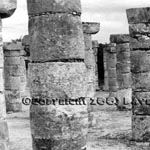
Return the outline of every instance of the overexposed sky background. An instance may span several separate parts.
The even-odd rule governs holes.
[[[128,24],[126,14],[126,9],[130,8],[143,7],[150,7],[150,0],[81,0],[82,6],[82,21],[89,22],[98,22],[101,24],[101,28],[99,33],[93,36],[93,39],[97,40],[101,43],[109,42],[109,38],[110,34],[121,34],[128,33]],[[22,37],[27,34],[28,34],[28,22],[27,7],[26,0],[17,0],[18,4],[17,9],[11,18],[3,19],[3,37],[4,41],[8,41]]]

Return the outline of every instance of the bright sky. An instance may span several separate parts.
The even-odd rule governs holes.
[[[125,10],[129,8],[142,7],[150,7],[150,0],[81,0],[82,6],[82,21],[91,22],[98,22],[101,24],[101,28],[99,33],[93,36],[93,39],[97,40],[101,43],[109,42],[109,38],[110,34],[121,34],[128,33],[128,24]],[[17,0],[18,4],[16,12],[14,13],[12,17],[3,20],[3,37],[4,41],[8,41],[22,37],[27,34],[28,34],[28,20],[27,11],[26,0]]]

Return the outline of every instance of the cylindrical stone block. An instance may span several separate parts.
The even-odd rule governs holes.
[[[70,14],[67,14],[60,13],[56,14],[49,14],[30,18],[29,21],[29,31],[31,38],[30,52],[31,60],[34,62],[42,62],[59,60],[68,59],[84,59],[85,56],[84,51],[84,43],[82,27],[81,20],[79,16],[74,16]]]
[[[29,75],[30,87],[31,95],[32,99],[38,98],[41,99],[56,100],[56,105],[51,104],[46,106],[37,105],[32,105],[30,113],[31,119],[31,132],[33,140],[33,149],[40,149],[44,146],[47,149],[73,149],[78,150],[83,148],[86,144],[86,138],[88,125],[87,104],[75,105],[66,105],[68,104],[60,105],[59,100],[62,102],[68,99],[74,99],[85,98],[86,90],[86,82],[84,77],[86,72],[86,69],[84,63],[58,63],[53,62],[51,63],[38,63],[29,65]]]

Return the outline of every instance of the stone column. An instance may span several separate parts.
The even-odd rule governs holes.
[[[116,97],[116,93],[118,89],[117,78],[116,65],[117,61],[116,52],[116,44],[110,43],[112,44],[108,44],[107,46],[107,50],[106,48],[107,52],[107,62],[108,74],[109,80],[108,79],[109,90],[109,94],[110,92],[109,96],[112,97]]]
[[[82,23],[83,25],[84,38],[85,44],[85,62],[87,73],[86,72],[87,80],[87,92],[86,96],[90,98],[94,98],[95,92],[96,91],[95,84],[96,80],[95,71],[95,53],[93,49],[92,48],[92,34],[94,34],[98,33],[100,29],[100,24],[98,23],[88,22],[84,22]]]
[[[23,68],[21,65],[21,45],[21,41],[19,44],[19,42],[17,43],[8,43],[4,45],[4,59],[5,57],[4,63],[4,67],[5,85],[5,90],[6,106],[6,110],[9,111],[15,112],[20,111],[22,110],[21,93],[21,92],[23,89],[21,82],[21,77],[23,74]]]
[[[85,99],[86,87],[86,83],[85,79],[86,71],[84,60],[85,55],[84,51],[84,42],[82,26],[80,15],[81,15],[81,7],[80,0],[71,0],[53,1],[41,0],[35,1],[31,0],[27,0],[28,4],[29,24],[29,33],[31,38],[30,53],[30,58],[32,62],[29,65],[29,73],[30,93],[33,101],[39,105],[32,104],[30,110],[31,132],[34,150],[44,149],[63,150],[67,149],[70,150],[82,150],[86,149],[86,143],[88,123],[87,105]]]
[[[132,125],[133,138],[135,141],[148,142],[150,141],[150,108],[149,104],[150,98],[150,54],[149,56],[150,50],[150,17],[149,12],[150,14],[150,8],[135,8],[133,9],[128,9],[127,11],[127,15],[129,26],[130,38],[131,58],[131,70],[133,81],[133,88],[132,92],[133,96],[132,101],[133,102]],[[138,100],[142,101],[142,104],[139,104]]]
[[[130,56],[129,39],[130,41],[129,35],[125,34],[117,34],[115,35],[111,35],[110,38],[110,42],[116,44],[117,58],[117,66],[116,64],[117,77],[118,89],[117,93],[118,105],[118,109],[122,109],[120,110],[127,109],[131,109],[131,99],[132,95],[131,82],[132,84],[131,77]]]
[[[92,42],[92,46],[95,58],[95,89],[98,90],[100,89],[99,86],[98,71],[98,60],[97,62],[98,57],[97,59],[98,49],[99,45],[97,40],[93,40]]]
[[[109,82],[108,69],[107,60],[108,54],[107,47],[106,44],[103,50],[103,54],[104,68],[104,86],[103,90],[106,91],[110,90],[109,89]]]
[[[9,139],[8,134],[8,129],[6,119],[5,121],[6,115],[6,110],[5,97],[4,93],[5,95],[4,84],[4,58],[3,49],[2,32],[2,19],[5,18],[10,17],[12,15],[16,8],[16,1],[14,0],[13,1],[7,0],[0,0],[0,150],[7,150],[8,148],[8,143]]]

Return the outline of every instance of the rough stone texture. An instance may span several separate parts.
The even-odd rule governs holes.
[[[83,25],[83,32],[87,34],[95,34],[99,32],[100,28],[100,23],[92,22],[84,22],[82,23]]]
[[[145,72],[150,71],[150,50],[148,51],[142,51],[138,50],[136,51],[131,51],[131,71],[134,73]]]
[[[80,0],[73,0],[75,1],[69,0],[58,0],[60,1],[56,0],[38,0],[34,1],[30,0],[27,0],[28,8],[28,13],[29,15],[33,15],[44,14],[49,12],[50,13],[70,13],[76,15],[80,15],[81,13],[81,5]]]
[[[145,50],[146,49],[150,49],[150,37],[146,35],[142,35],[135,38],[132,38],[131,36],[130,41],[130,48],[134,50],[138,50],[141,49]]]
[[[3,68],[4,66],[4,60],[3,49],[1,45],[0,48],[0,68]],[[0,39],[0,41],[1,41],[1,40]]]
[[[134,90],[138,90],[139,92],[139,90],[143,91],[141,90],[145,91],[149,91],[150,89],[150,73],[148,72],[145,72],[141,73],[135,73],[137,74],[132,73],[132,77],[134,88],[133,86]]]
[[[5,18],[9,17],[13,14],[16,9],[17,5],[17,1],[15,0],[0,0],[0,5],[1,3],[0,8],[0,16],[1,18]]]
[[[122,43],[129,43],[130,39],[130,36],[127,34],[113,34],[115,35],[110,35],[110,42],[113,43],[119,44]]]
[[[3,92],[4,90],[4,78],[3,69],[0,68],[0,92]]]
[[[150,116],[145,116],[141,115],[143,116],[137,115],[133,115],[132,118],[132,124],[133,134],[133,138],[137,140],[136,141],[142,142],[143,140],[143,142],[150,141]]]
[[[146,23],[150,22],[150,18],[149,14],[150,12],[150,8],[148,7],[144,7],[146,8],[136,8],[128,9],[126,10],[127,14],[128,22],[129,24],[133,24]]]
[[[120,52],[130,52],[130,47],[129,43],[125,43],[121,44],[117,44],[116,46],[116,50]]]
[[[70,14],[48,14],[46,15],[34,17],[29,19],[29,31],[31,38],[31,44],[30,48],[31,60],[34,61],[40,62],[41,61],[45,61],[65,59],[84,59],[84,43],[82,27],[81,21],[79,16],[73,16]]]
[[[25,35],[22,40],[22,45],[25,46],[30,46],[31,44],[31,39],[30,35]]]
[[[85,47],[85,51],[92,50],[92,41],[91,43],[92,39],[92,36],[89,34],[84,33],[84,39]]]
[[[59,105],[57,101],[55,105],[42,106],[36,105],[38,106],[32,105],[30,113],[31,119],[31,131],[33,139],[33,148],[36,149],[40,148],[43,146],[48,149],[52,148],[53,149],[66,149],[64,148],[76,150],[82,149],[86,144],[86,139],[88,123],[87,105],[74,105],[76,106],[68,105]],[[54,62],[50,63],[42,63],[44,64],[38,63],[29,65],[29,76],[31,95],[32,98],[36,97],[47,98],[50,100],[55,99],[59,99],[64,100],[67,98],[76,98],[85,97],[86,91],[86,87],[84,75],[85,75],[85,67],[84,63],[67,63]],[[43,139],[48,139],[43,141],[47,143],[42,143]]]
[[[133,110],[132,108],[133,112],[133,115],[150,115],[150,92],[133,92]]]
[[[129,26],[129,30],[131,37],[134,37],[140,35],[138,34],[142,34],[149,35],[150,31],[150,24],[149,23],[145,24],[144,23],[140,23],[138,24],[130,24]]]

